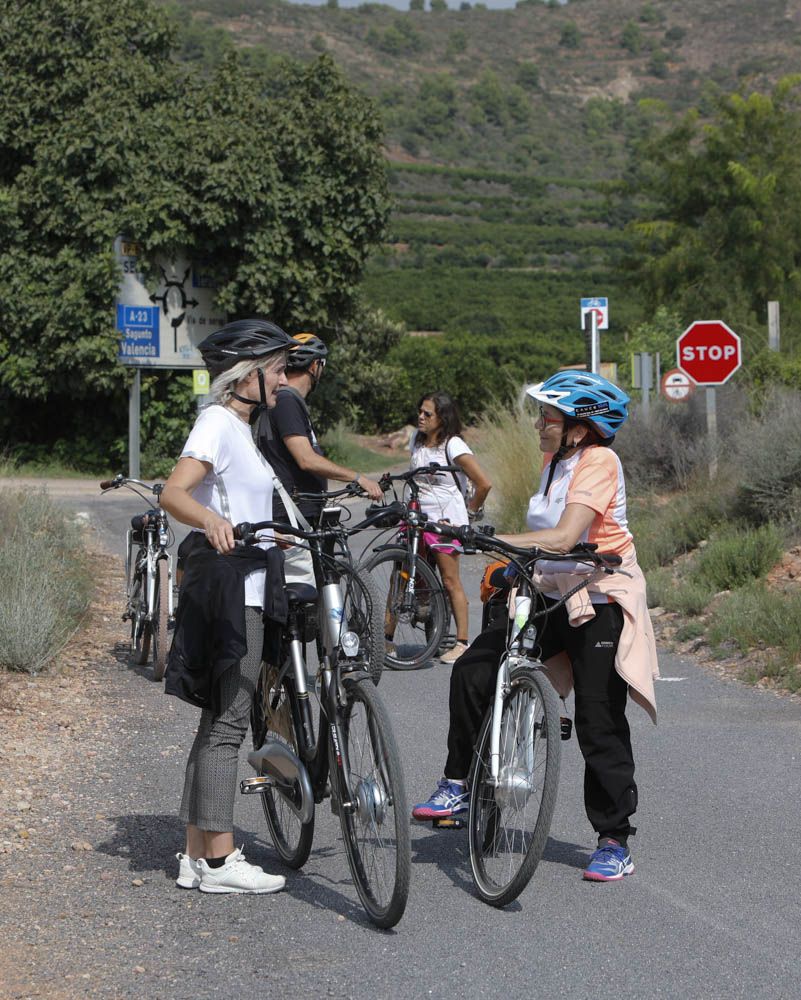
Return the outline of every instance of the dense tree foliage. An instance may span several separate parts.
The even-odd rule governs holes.
[[[0,104],[0,384],[8,430],[17,418],[16,399],[44,399],[43,410],[122,391],[124,376],[116,362],[117,343],[112,306],[119,277],[111,249],[116,234],[127,233],[142,243],[147,259],[185,247],[207,259],[217,279],[219,304],[231,315],[257,312],[270,315],[291,329],[307,326],[333,328],[349,313],[370,245],[382,237],[389,209],[379,121],[371,102],[349,86],[327,55],[303,67],[285,60],[267,73],[251,67],[230,51],[210,74],[193,73],[174,59],[174,28],[162,9],[145,0],[10,0],[0,16],[3,39],[0,60],[4,99]]]
[[[651,205],[633,228],[640,238],[638,255],[633,262],[636,278],[649,293],[652,304],[666,302],[689,319],[719,315],[737,327],[764,324],[767,300],[780,300],[783,314],[790,322],[801,304],[801,116],[799,77],[782,80],[770,94],[733,95],[717,100],[712,121],[702,125],[696,113],[646,142],[636,153],[635,185]]]

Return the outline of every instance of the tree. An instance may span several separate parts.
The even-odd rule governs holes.
[[[787,77],[778,83],[771,94],[732,95],[717,98],[712,121],[702,126],[696,113],[688,115],[679,125],[651,136],[637,147],[632,162],[634,190],[653,206],[634,225],[639,253],[631,265],[637,280],[653,304],[668,303],[687,319],[720,315],[736,329],[763,323],[768,299],[782,300],[784,315],[793,316],[801,305],[801,145],[801,107],[798,102],[801,77]]]
[[[409,0],[409,11],[424,11],[424,0]]]
[[[563,47],[570,49],[578,49],[581,44],[581,35],[578,27],[575,22],[569,21],[564,26],[561,32],[560,37],[559,44]]]
[[[89,421],[98,419],[97,396],[122,392],[125,376],[116,361],[117,341],[112,308],[120,276],[111,251],[115,235],[127,232],[143,245],[147,259],[187,246],[212,261],[222,308],[230,314],[267,313],[292,330],[307,325],[329,328],[349,313],[370,245],[381,238],[389,210],[379,119],[370,101],[348,86],[330,58],[324,55],[304,68],[286,61],[269,74],[247,68],[234,52],[226,56],[212,75],[193,74],[173,60],[174,29],[161,8],[147,0],[28,0],[5,11],[0,66],[5,98],[0,107],[0,390],[8,400],[45,399],[39,411],[50,414],[50,433],[60,425],[52,416],[84,397]],[[14,424],[13,404],[3,405],[3,418]]]
[[[642,46],[642,34],[639,27],[633,20],[628,20],[624,26],[621,36],[621,46],[634,55],[639,54]]]
[[[447,4],[447,0],[430,0],[430,10],[433,12],[442,12],[447,11],[448,8]]]

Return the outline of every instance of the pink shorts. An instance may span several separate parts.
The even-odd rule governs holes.
[[[457,539],[442,540],[440,536],[432,532],[424,532],[423,537],[429,549],[434,552],[441,552],[448,555],[459,555],[463,551],[461,543]]]

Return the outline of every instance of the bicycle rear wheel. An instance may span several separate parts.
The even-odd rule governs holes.
[[[443,590],[434,572],[423,559],[417,558],[414,594],[409,593],[409,553],[404,547],[396,546],[376,553],[364,563],[377,585],[384,617],[383,628],[386,641],[385,665],[393,669],[405,670],[419,668],[435,656],[440,644],[446,624],[446,604]]]
[[[481,899],[496,907],[505,906],[520,894],[531,878],[540,860],[548,834],[555,803],[558,782],[561,738],[557,695],[542,671],[518,667],[511,675],[511,688],[503,702],[499,744],[500,756],[497,785],[492,780],[489,761],[492,712],[488,713],[480,733],[470,781],[470,803],[468,820],[470,861],[475,885]]]
[[[363,566],[356,570],[341,571],[340,581],[344,600],[344,615],[350,630],[356,633],[360,640],[360,649],[364,651],[364,660],[373,683],[378,685],[384,665],[384,620],[383,605],[378,588],[370,572]]]
[[[342,719],[342,733],[352,786],[353,803],[351,807],[340,806],[339,813],[348,860],[359,896],[371,920],[382,929],[394,926],[404,913],[408,896],[411,862],[410,831],[401,762],[388,716],[378,694],[366,678],[346,677],[342,679],[347,697]],[[332,781],[341,779],[332,759]],[[343,802],[346,794],[340,783],[339,801]]]
[[[254,700],[251,716],[251,725],[254,749],[259,749],[268,737],[283,743],[297,755],[299,744],[296,733],[298,714],[293,692],[285,678],[279,689],[276,685],[278,669],[271,666],[263,669]],[[309,857],[314,833],[314,815],[307,823],[303,823],[276,789],[268,787],[261,794],[263,810],[272,841],[280,857],[287,866],[294,869],[300,868]]]
[[[170,584],[168,563],[166,557],[157,561],[157,574],[154,601],[154,608],[151,628],[153,655],[153,681],[161,681],[164,677],[169,646],[168,638],[169,600],[169,590]]]

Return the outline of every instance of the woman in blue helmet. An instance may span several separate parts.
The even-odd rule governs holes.
[[[539,637],[541,656],[560,695],[574,688],[576,732],[585,763],[584,795],[586,811],[599,842],[582,876],[589,881],[616,881],[634,871],[627,839],[636,831],[630,821],[637,805],[633,755],[625,709],[629,693],[656,721],[653,686],[656,670],[656,652],[645,596],[645,583],[627,524],[625,483],[620,459],[609,447],[628,416],[628,395],[594,372],[562,371],[526,391],[539,405],[538,429],[544,462],[539,488],[528,504],[526,533],[499,537],[513,544],[567,553],[580,541],[596,542],[600,551],[620,554],[622,572],[598,581],[591,578],[585,591],[549,615]],[[480,725],[493,696],[498,665],[506,643],[506,617],[485,629],[456,663],[451,677],[448,752],[444,777],[429,800],[414,807],[412,816],[420,820],[447,818],[468,810],[469,792],[466,782]],[[568,564],[538,564],[544,603],[553,605],[577,578]]]

